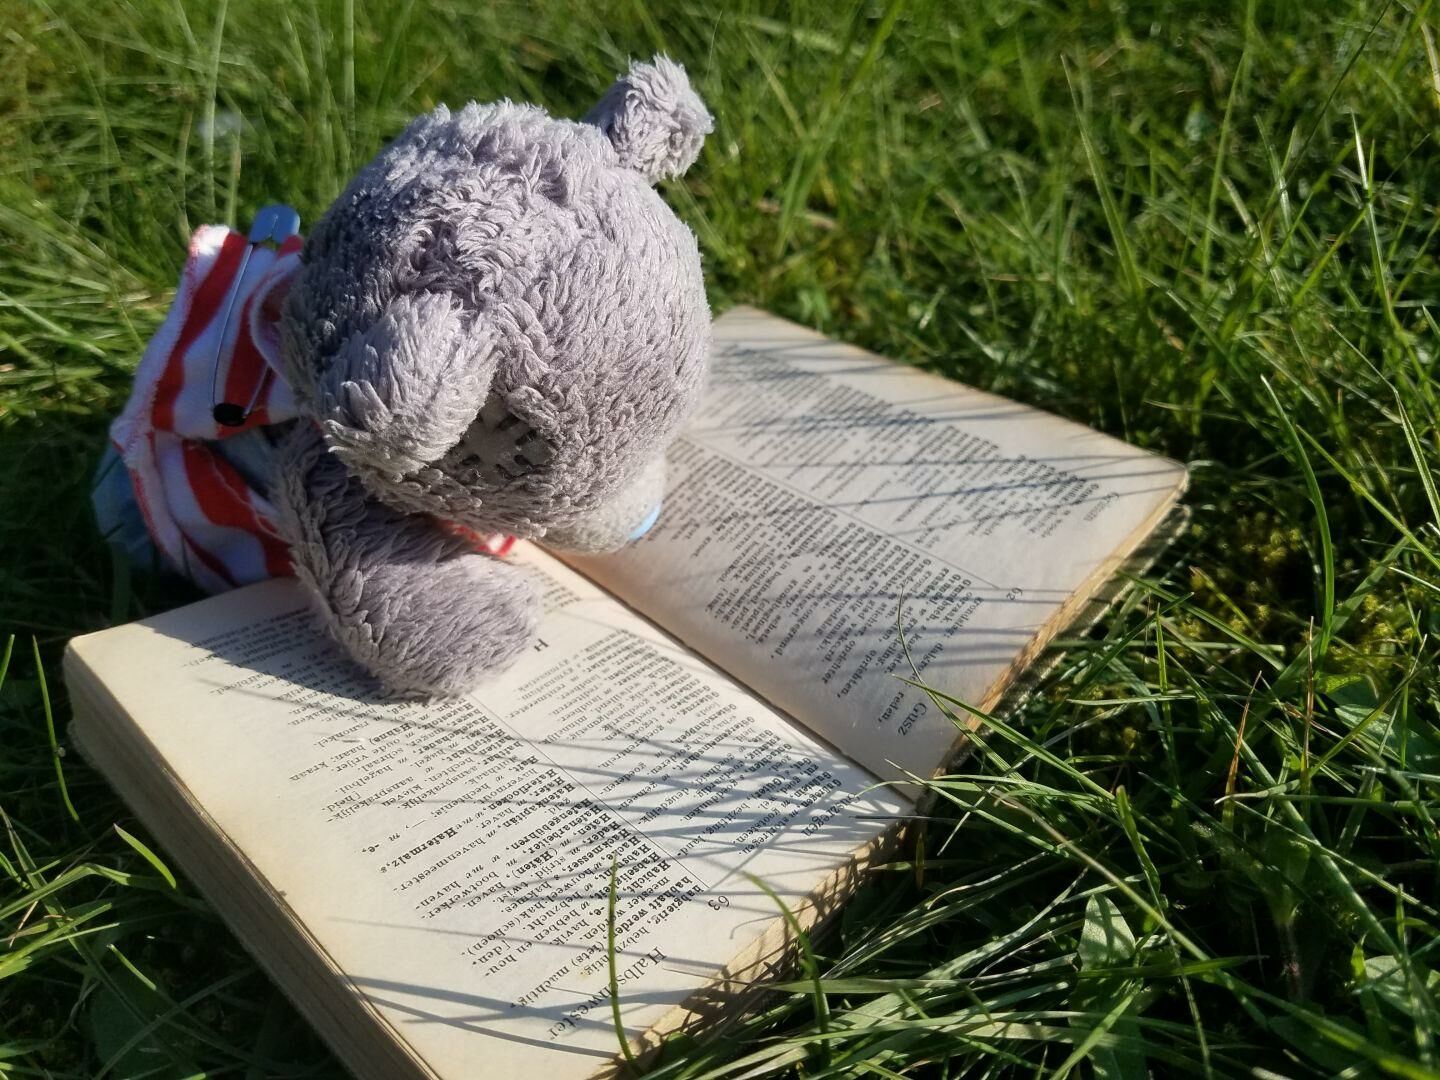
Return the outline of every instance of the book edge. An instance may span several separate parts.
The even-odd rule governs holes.
[[[1130,586],[1122,582],[1117,588],[1110,588],[1125,567],[1143,553],[1147,543],[1157,536],[1162,536],[1161,549],[1140,561],[1146,566],[1152,564],[1176,537],[1162,537],[1166,519],[1178,512],[1181,516],[1177,529],[1188,519],[1188,511],[1180,501],[1188,480],[1188,470],[1178,486],[1083,583],[1030,640],[1007,669],[993,682],[976,707],[980,713],[993,716],[1011,695],[1028,685],[1034,685],[1049,668],[1035,670],[1042,655],[1065,632],[1076,627],[1088,629],[1120,602]],[[931,778],[941,775],[968,752],[969,735],[984,726],[985,720],[972,713],[963,720],[966,731],[959,735],[941,765],[931,774]]]
[[[442,1080],[387,1018],[360,993],[352,988],[340,967],[203,806],[197,802],[148,737],[93,674],[80,653],[67,644],[63,666],[71,701],[72,720],[66,737],[161,844],[258,965],[352,1073],[363,1080],[394,1080],[398,1077]],[[372,1053],[375,1047],[358,1045],[356,1030],[385,1032],[374,1044],[398,1050],[400,1054]],[[147,760],[154,765],[143,774],[122,762],[124,743],[132,746],[137,761]],[[318,966],[307,975],[301,964],[291,969],[286,956],[312,957]],[[256,902],[257,920],[244,911],[244,904]],[[208,864],[202,853],[208,849],[218,857]],[[196,827],[187,839],[186,816]],[[166,813],[166,801],[184,813]],[[105,717],[114,718],[107,735]],[[315,992],[328,982],[331,992]],[[96,730],[87,739],[86,723]],[[116,730],[116,723],[125,730],[123,739]]]
[[[777,915],[765,931],[690,995],[630,1042],[636,1054],[655,1054],[664,1038],[683,1031],[714,1036],[725,1022],[739,1017],[750,998],[772,989],[761,981],[791,965],[799,940],[784,913]],[[831,921],[860,886],[867,870],[885,859],[894,847],[905,820],[896,820],[885,827],[875,838],[854,849],[846,863],[824,876],[791,913],[800,932],[808,935]],[[619,1076],[623,1060],[617,1057],[612,1066],[595,1074],[596,1080]],[[719,999],[714,1008],[704,1008],[707,999]]]

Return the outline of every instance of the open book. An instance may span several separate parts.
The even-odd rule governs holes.
[[[1183,467],[1066,421],[893,363],[748,308],[717,320],[711,389],[699,415],[669,454],[670,483],[660,524],[625,552],[564,563],[528,544],[517,555],[546,585],[541,641],[509,671],[463,699],[426,703],[387,701],[319,635],[296,582],[275,580],[72,641],[65,660],[77,742],[358,1077],[543,1076],[563,1080],[613,1072],[618,1048],[611,1010],[607,918],[612,862],[616,872],[615,961],[621,1022],[636,1047],[732,1008],[738,991],[784,958],[790,938],[765,884],[808,925],[835,908],[914,803],[908,779],[942,770],[964,734],[910,678],[985,709],[1161,522],[1186,482]]]

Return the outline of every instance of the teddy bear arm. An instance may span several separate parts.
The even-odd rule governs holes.
[[[532,642],[538,615],[538,598],[526,575],[517,568],[473,551],[466,542],[437,527],[427,516],[403,514],[375,501],[325,446],[319,434],[311,429],[295,432],[283,449],[275,499],[282,531],[290,544],[295,573],[307,588],[331,637],[390,691],[409,696],[453,695],[465,692],[490,673],[499,671]]]

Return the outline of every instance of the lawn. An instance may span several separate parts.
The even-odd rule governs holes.
[[[190,230],[281,198],[312,222],[360,164],[411,115],[436,103],[511,96],[576,116],[633,57],[663,50],[685,63],[718,120],[699,164],[664,192],[699,236],[715,310],[743,300],[870,348],[1058,412],[1192,464],[1191,527],[1147,580],[1017,708],[984,728],[963,773],[937,781],[936,813],[815,946],[815,964],[718,1042],[670,1044],[654,1075],[693,1076],[1440,1075],[1440,740],[1435,638],[1440,632],[1436,275],[1440,218],[1440,27],[1428,1],[976,0],[963,4],[603,4],[244,0],[0,0],[0,822],[0,1076],[70,1077],[340,1076],[334,1062],[189,885],[144,857],[148,837],[106,786],[63,746],[67,705],[57,665],[66,638],[184,600],[175,586],[129,576],[94,534],[87,481],[139,353],[165,310]]]

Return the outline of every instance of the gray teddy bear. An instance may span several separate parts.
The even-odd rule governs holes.
[[[538,615],[537,593],[523,570],[489,554],[497,537],[535,538],[556,549],[593,553],[618,548],[653,522],[663,489],[663,452],[696,403],[707,367],[710,322],[696,241],[651,185],[684,172],[695,161],[712,120],[679,65],[660,57],[631,67],[581,122],[553,118],[536,106],[506,102],[436,110],[417,119],[358,174],[291,258],[281,289],[273,288],[279,257],[255,296],[222,292],[204,273],[229,256],[230,231],[182,282],[192,323],[212,317],[202,297],[228,295],[213,324],[192,330],[176,310],[151,346],[185,371],[208,334],[220,352],[276,353],[244,410],[217,405],[211,426],[181,434],[174,460],[184,464],[191,503],[216,505],[206,520],[217,532],[238,524],[247,511],[224,502],[241,476],[265,544],[284,541],[290,570],[307,586],[333,639],[393,692],[423,696],[462,693],[530,647]],[[134,394],[150,408],[150,446],[166,407],[166,376],[159,366],[152,386]],[[180,522],[178,563],[223,571]],[[162,539],[146,477],[125,459],[154,541]],[[274,452],[261,464],[234,451],[257,436]],[[236,366],[210,375],[212,394],[243,381]],[[118,451],[138,442],[133,419],[111,429]],[[156,462],[154,484],[161,491],[166,462]],[[241,261],[238,275],[248,282],[258,271]]]

